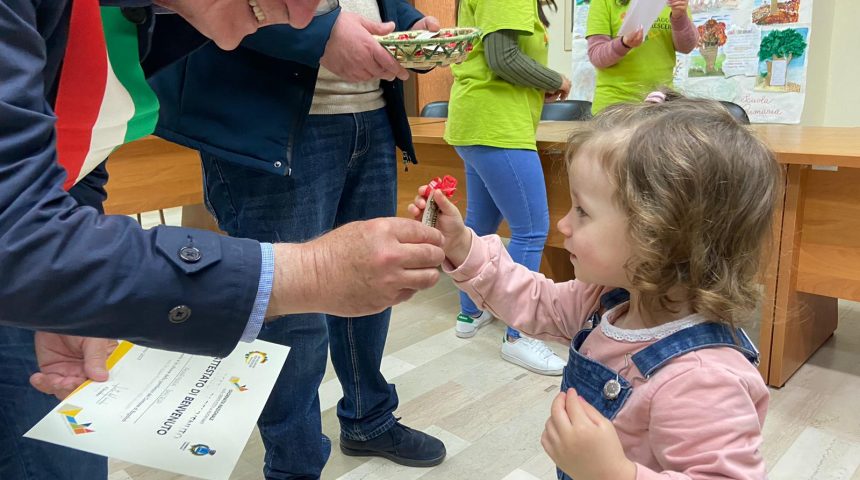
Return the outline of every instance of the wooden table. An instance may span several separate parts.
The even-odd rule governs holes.
[[[807,127],[792,125],[754,125],[753,129],[773,148],[785,170],[785,185],[777,208],[771,254],[763,269],[765,289],[763,303],[759,346],[763,354],[760,371],[770,385],[781,386],[835,330],[837,322],[837,298],[860,301],[860,128]],[[556,222],[571,208],[563,155],[567,133],[573,124],[568,122],[546,122],[539,126],[537,138],[546,177],[551,226],[541,271],[558,280],[572,278],[572,268],[562,246],[563,238],[555,228]],[[412,131],[420,164],[399,173],[400,195],[400,213],[415,193],[417,187],[432,177],[448,173],[463,179],[462,161],[442,139],[444,123],[413,125]],[[821,168],[838,167],[837,171],[821,170]],[[465,201],[460,201],[459,208],[465,208]]]
[[[837,321],[837,298],[860,301],[860,128],[838,128],[777,125],[758,125],[752,127],[776,152],[785,169],[785,184],[777,210],[771,254],[764,269],[764,295],[759,346],[762,352],[761,373],[770,385],[781,386],[835,330]],[[196,152],[153,137],[148,137],[120,148],[107,163],[111,180],[107,186],[109,197],[105,205],[107,213],[126,214],[183,206],[183,225],[212,228],[212,220],[202,207],[202,182],[199,158]],[[537,136],[546,178],[551,224],[542,270],[553,278],[561,280],[572,278],[573,272],[555,225],[570,207],[570,203],[563,154],[567,133],[572,124],[567,122],[548,122],[540,125]],[[398,172],[399,192],[399,214],[405,215],[405,207],[414,196],[418,186],[435,176],[452,174],[463,180],[463,165],[456,153],[442,139],[445,119],[413,117],[410,121],[420,164]],[[465,209],[465,186],[463,181],[459,206]],[[838,167],[837,171],[820,170],[815,167]]]

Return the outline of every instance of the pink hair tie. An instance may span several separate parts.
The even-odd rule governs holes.
[[[646,97],[644,101],[648,103],[652,103],[656,104],[663,103],[666,99],[666,93],[659,91],[650,92]]]

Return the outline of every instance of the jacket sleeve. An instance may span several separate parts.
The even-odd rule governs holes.
[[[394,18],[395,20],[395,31],[403,31],[411,29],[414,24],[425,16],[405,0],[396,0],[396,10]]]
[[[226,355],[235,347],[248,321],[259,283],[262,253],[257,242],[220,236],[213,233],[165,226],[144,232],[129,216],[102,216],[93,208],[80,206],[61,188],[66,174],[56,161],[54,115],[45,98],[46,45],[37,28],[37,13],[31,0],[7,0],[0,3],[0,25],[4,38],[0,48],[0,151],[0,325],[96,337],[121,338],[144,345],[208,355]],[[184,247],[197,249],[200,258],[194,263],[181,259],[180,252]]]
[[[589,284],[576,280],[557,284],[538,272],[533,272],[513,261],[497,235],[479,237],[472,232],[472,247],[466,259],[456,270],[447,260],[442,269],[450,275],[458,288],[468,294],[480,309],[488,310],[505,323],[534,337],[568,343],[581,328],[591,313],[598,309],[600,296],[611,289],[602,286]]]
[[[313,18],[312,22],[304,29],[296,29],[286,25],[275,25],[263,28],[243,40],[242,46],[256,51],[265,55],[314,67],[318,66],[333,28],[342,9],[338,8],[333,11]]]

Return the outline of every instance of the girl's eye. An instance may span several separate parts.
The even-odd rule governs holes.
[[[576,206],[575,209],[576,212],[579,217],[583,217],[587,216],[587,214],[580,206]]]

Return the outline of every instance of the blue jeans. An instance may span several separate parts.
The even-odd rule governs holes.
[[[107,458],[23,437],[25,433],[59,403],[53,396],[40,393],[29,384],[29,376],[38,370],[34,352],[33,332],[21,329],[0,326],[0,479],[19,480],[93,480],[106,479],[108,474]]]
[[[351,221],[396,215],[396,161],[393,135],[384,109],[365,113],[309,116],[302,134],[301,145],[291,163],[292,176],[282,177],[235,165],[208,154],[201,154],[204,169],[205,201],[223,230],[232,236],[246,237],[268,242],[304,242]],[[399,403],[396,392],[379,371],[390,320],[390,308],[381,313],[361,318],[346,318],[320,314],[291,315],[266,324],[258,338],[292,347],[286,364],[258,422],[266,450],[264,473],[268,479],[318,478],[330,452],[330,441],[322,434],[318,390],[325,371],[327,349],[329,342],[334,367],[345,394],[336,407],[342,435],[353,440],[365,440],[378,436],[396,423],[393,413]]]
[[[459,146],[454,148],[465,163],[467,193],[467,202],[465,224],[481,236],[495,234],[503,218],[507,220],[511,231],[511,239],[507,248],[513,260],[533,271],[539,270],[543,250],[549,230],[549,211],[543,171],[537,151],[506,149],[484,146]],[[460,296],[461,311],[468,315],[476,315],[481,312],[468,296],[461,291]],[[508,335],[516,338],[520,333],[508,326]]]

